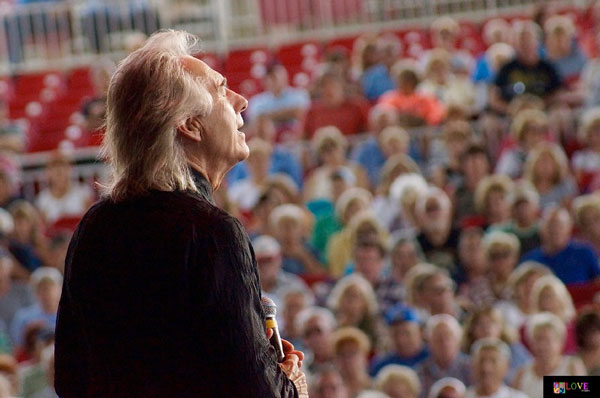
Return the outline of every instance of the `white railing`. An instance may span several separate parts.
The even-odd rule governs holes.
[[[100,54],[118,58],[127,52],[130,40],[135,32],[149,34],[160,28],[183,29],[202,37],[204,50],[225,54],[232,49],[247,46],[273,46],[301,39],[328,39],[341,35],[427,23],[438,15],[454,15],[460,18],[482,19],[502,13],[521,12],[540,0],[177,0],[101,0],[91,1],[73,0],[56,3],[35,3],[27,5],[14,5],[0,1],[0,73],[4,74],[52,68],[59,69],[89,64]],[[553,2],[562,6],[584,6],[589,0],[562,0]]]

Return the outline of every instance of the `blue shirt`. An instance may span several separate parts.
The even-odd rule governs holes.
[[[387,67],[381,64],[377,64],[367,69],[360,78],[363,91],[363,93],[368,100],[375,101],[385,92],[395,89],[395,83],[390,74]]]
[[[374,186],[378,184],[380,171],[386,161],[386,157],[380,148],[375,137],[369,137],[357,146],[352,155],[352,159],[365,168],[371,185]]]
[[[562,251],[554,254],[547,254],[540,248],[535,249],[530,251],[523,256],[521,260],[526,261],[530,260],[539,262],[549,267],[560,280],[567,285],[577,283],[588,282],[600,276],[600,269],[598,263],[598,259],[593,249],[589,246],[572,240]]]
[[[44,327],[54,330],[55,328],[57,315],[56,313],[52,314],[45,313],[39,305],[40,304],[35,304],[25,308],[23,308],[16,313],[10,327],[10,333],[12,341],[15,346],[21,346],[24,342],[24,333],[28,325],[34,322],[41,321],[44,325]]]
[[[303,178],[302,177],[303,172],[300,163],[294,154],[286,149],[279,147],[275,147],[271,156],[269,168],[269,174],[281,173],[286,174],[292,178],[298,187],[302,187]],[[246,161],[238,163],[230,170],[227,176],[227,181],[230,186],[235,182],[249,177],[249,173]]]
[[[487,58],[484,53],[477,59],[476,64],[474,70],[472,74],[472,80],[477,83],[479,82],[490,83],[494,82],[495,75],[495,71],[492,71],[491,65],[489,63]]]
[[[370,375],[374,378],[380,370],[384,367],[391,364],[407,366],[413,368],[429,357],[429,352],[425,346],[418,354],[412,357],[402,357],[395,353],[386,355],[382,357],[378,357],[374,358],[371,366]]]

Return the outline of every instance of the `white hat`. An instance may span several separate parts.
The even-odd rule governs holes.
[[[255,252],[256,256],[279,255],[281,250],[280,245],[277,240],[270,236],[266,235],[261,235],[253,240],[252,244]]]
[[[37,288],[42,281],[49,280],[57,284],[58,285],[62,285],[63,277],[60,271],[55,268],[47,267],[40,267],[31,274],[30,281],[34,288]]]

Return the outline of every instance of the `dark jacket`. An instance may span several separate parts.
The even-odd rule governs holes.
[[[140,198],[116,203],[106,199],[95,204],[83,218],[73,237],[67,254],[65,276],[56,329],[55,385],[59,396],[65,398],[108,397],[114,398],[289,397],[297,397],[296,389],[277,364],[275,354],[265,337],[264,313],[260,303],[260,290],[254,253],[243,227],[237,220],[215,206],[210,185],[202,176],[194,175],[200,193],[154,191]]]

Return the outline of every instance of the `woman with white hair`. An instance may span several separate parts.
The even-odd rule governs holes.
[[[427,397],[430,398],[464,398],[466,391],[466,387],[462,381],[452,377],[445,377],[436,381],[432,386]]]
[[[369,282],[364,278],[358,274],[351,274],[340,279],[335,285],[331,292],[327,302],[328,306],[335,315],[339,327],[348,327],[350,326],[358,328],[368,335],[375,349],[381,341],[381,326],[377,315],[379,310],[374,290]]]
[[[544,312],[533,315],[527,322],[526,333],[528,342],[531,346],[534,359],[530,364],[526,365],[517,373],[513,386],[531,398],[543,398],[543,376],[577,376],[586,375],[585,366],[578,357],[563,356],[562,351],[566,335],[566,327],[562,320],[552,313]]]
[[[518,238],[513,234],[500,231],[492,231],[484,237],[483,242],[485,259],[488,265],[488,276],[491,287],[497,299],[507,300],[511,298],[511,295],[508,283],[510,276],[518,262],[520,250],[520,244]]]

